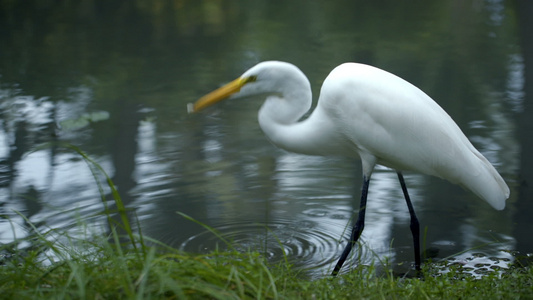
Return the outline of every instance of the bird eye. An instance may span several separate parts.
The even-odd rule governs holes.
[[[255,81],[257,80],[257,76],[250,76],[246,78],[244,83],[256,82]]]

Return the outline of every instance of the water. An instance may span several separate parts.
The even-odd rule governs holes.
[[[527,90],[532,50],[527,52],[525,12],[507,1],[442,1],[438,3],[389,1],[377,3],[348,2],[258,1],[149,1],[96,3],[92,1],[65,4],[57,0],[30,6],[11,2],[0,5],[0,189],[0,242],[7,243],[30,234],[28,223],[14,211],[19,211],[40,229],[60,228],[78,235],[79,223],[89,224],[93,234],[106,234],[110,227],[98,213],[104,209],[93,174],[79,155],[59,146],[35,147],[48,142],[68,142],[82,149],[108,172],[146,235],[183,250],[202,253],[226,246],[225,239],[237,250],[258,250],[273,262],[286,259],[317,277],[330,272],[345,244],[354,212],[358,210],[361,170],[359,162],[338,158],[311,157],[284,152],[269,143],[257,125],[256,117],[259,101],[228,101],[197,115],[187,115],[186,104],[236,77],[259,61],[275,59],[293,62],[309,77],[316,100],[323,80],[334,66],[349,60],[375,65],[405,78],[431,95],[454,119],[479,150],[496,166],[512,190],[506,210],[497,212],[474,195],[448,182],[414,173],[404,174],[423,230],[423,248],[438,249],[437,259],[480,253],[500,261],[510,260],[509,251],[531,252],[531,195],[526,184],[531,178],[531,164],[527,149],[531,149],[531,94]],[[372,177],[365,228],[360,246],[343,271],[353,264],[382,260],[407,269],[413,262],[409,217],[395,173],[380,167]],[[216,230],[217,234],[177,213],[183,213]]]

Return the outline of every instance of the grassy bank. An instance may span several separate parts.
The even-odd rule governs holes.
[[[209,298],[218,299],[345,299],[349,298],[384,299],[426,299],[430,298],[453,299],[471,298],[476,299],[531,299],[533,295],[533,272],[531,268],[513,268],[501,275],[488,275],[479,280],[457,270],[438,275],[431,270],[426,270],[423,279],[376,275],[372,267],[359,267],[348,274],[334,278],[328,277],[312,281],[301,276],[287,264],[270,265],[257,253],[215,252],[208,255],[192,255],[159,246],[125,250],[112,239],[102,238],[90,240],[63,239],[68,243],[56,241],[52,244],[46,239],[33,241],[35,246],[31,250],[7,252],[7,248],[1,249],[4,254],[0,268],[0,298],[5,299],[201,299]],[[51,264],[47,264],[51,260],[56,260]]]

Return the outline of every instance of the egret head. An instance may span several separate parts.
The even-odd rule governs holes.
[[[310,86],[309,82],[303,73],[295,66],[289,63],[277,61],[268,61],[257,64],[238,78],[214,91],[202,97],[194,103],[189,103],[187,107],[189,113],[193,113],[197,112],[231,96],[238,97],[244,97],[262,95],[269,95],[284,94],[287,86],[304,85],[310,90]]]

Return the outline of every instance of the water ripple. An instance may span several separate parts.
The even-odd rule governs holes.
[[[275,263],[286,259],[297,267],[310,267],[316,271],[323,273],[328,271],[336,261],[340,252],[338,240],[338,234],[326,230],[315,222],[306,220],[295,221],[285,220],[276,220],[275,224],[235,222],[216,226],[217,235],[207,230],[190,237],[180,245],[180,250],[197,253],[205,253],[214,249],[229,248],[242,252],[251,251],[258,251],[264,255],[270,263]],[[226,244],[221,238],[227,241],[230,245]]]

